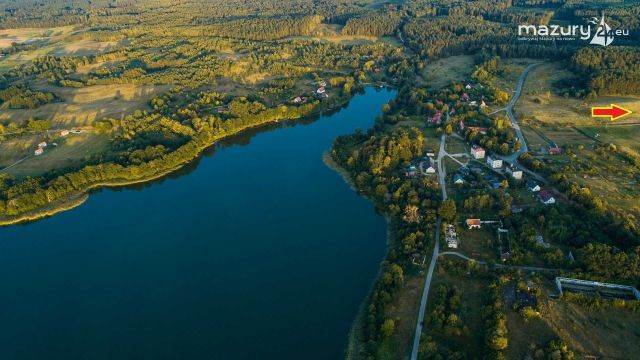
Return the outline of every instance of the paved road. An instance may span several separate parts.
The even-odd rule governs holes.
[[[418,318],[416,326],[412,351],[411,356],[411,360],[417,360],[420,340],[422,334],[424,319],[430,286],[437,259],[439,256],[439,244],[440,232],[442,220],[438,218],[435,231],[435,242],[431,260],[423,289]],[[438,175],[440,185],[443,199],[447,199],[445,176],[446,174],[443,160],[446,153],[445,149],[446,135],[443,133],[441,140],[437,161]]]
[[[527,144],[516,117],[514,116],[513,111],[513,107],[517,102],[520,96],[527,76],[530,71],[535,67],[539,65],[539,63],[535,63],[537,64],[532,64],[526,67],[522,74],[520,75],[516,89],[512,97],[507,105],[505,109],[514,129],[519,140],[521,146],[519,150],[508,156],[504,156],[502,159],[511,163],[517,162],[517,158],[523,153],[528,152],[528,148]]]
[[[513,268],[526,270],[533,271],[563,271],[563,269],[549,268],[544,267],[528,266],[511,265],[497,264],[497,263],[493,265],[498,268]],[[439,254],[441,256],[449,255],[450,256],[454,256],[470,261],[485,265],[487,262],[479,260],[476,260],[458,252],[447,251]]]
[[[526,168],[519,163],[518,157],[522,154],[528,151],[528,146],[525,138],[522,132],[517,119],[513,113],[513,107],[517,102],[521,94],[527,76],[532,69],[540,64],[536,63],[527,66],[519,78],[518,83],[513,95],[505,109],[515,131],[520,143],[520,150],[516,151],[512,154],[507,156],[498,156],[499,158],[520,168],[526,173],[538,181],[546,184],[548,183],[546,179],[538,174]]]

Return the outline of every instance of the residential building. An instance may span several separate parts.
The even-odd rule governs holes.
[[[543,204],[548,205],[555,204],[556,200],[555,199],[549,191],[541,191],[539,195],[538,196],[539,199]]]
[[[324,94],[326,91],[325,87],[321,87],[317,89],[316,92],[318,94]]]
[[[456,184],[464,184],[464,177],[460,174],[455,174],[453,177],[453,182]]]
[[[474,158],[475,159],[483,159],[485,156],[485,149],[477,145],[473,145],[471,149],[471,154]]]
[[[39,148],[43,148],[47,146],[47,143],[43,141],[44,142],[40,142],[38,145]]]
[[[60,134],[60,135],[64,137],[65,136],[66,136],[70,133],[69,130],[62,130]]]
[[[502,167],[503,164],[501,159],[499,159],[494,155],[490,155],[492,156],[488,156],[486,161],[489,166],[494,169],[498,169]]]
[[[35,150],[34,153],[35,156],[39,156],[39,155],[43,154],[44,150],[41,148],[39,148]]]
[[[518,180],[522,179],[523,175],[523,171],[517,167],[512,165],[513,166],[509,166],[506,170],[506,174],[507,173],[511,175],[513,179]]]
[[[551,145],[550,143],[548,150],[549,154],[554,155],[561,154],[563,150],[554,143],[552,143]]]
[[[532,192],[539,192],[541,189],[539,185],[534,181],[528,181],[527,184],[527,189]]]
[[[469,230],[470,229],[480,229],[481,227],[481,220],[479,219],[466,219],[465,223]]]

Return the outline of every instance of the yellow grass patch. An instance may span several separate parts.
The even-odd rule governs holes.
[[[33,87],[40,90],[54,93],[62,102],[46,104],[35,109],[4,109],[0,115],[0,121],[11,121],[18,122],[31,118],[46,119],[51,121],[53,127],[62,127],[90,125],[93,121],[108,117],[119,119],[137,109],[144,109],[148,107],[148,103],[153,95],[165,92],[169,89],[169,85],[136,85],[128,84],[106,85],[97,85],[80,88],[63,88],[46,84],[40,83]]]

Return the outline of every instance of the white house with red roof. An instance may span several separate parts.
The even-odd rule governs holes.
[[[473,145],[471,149],[471,154],[474,158],[475,159],[483,159],[485,156],[485,149],[477,145]]]

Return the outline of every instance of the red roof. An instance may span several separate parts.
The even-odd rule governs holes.
[[[551,193],[550,192],[545,190],[546,191],[541,191],[539,195],[540,199],[545,202],[549,200],[553,197]]]
[[[466,219],[466,224],[470,226],[473,225],[477,225],[477,226],[481,225],[481,219]]]

